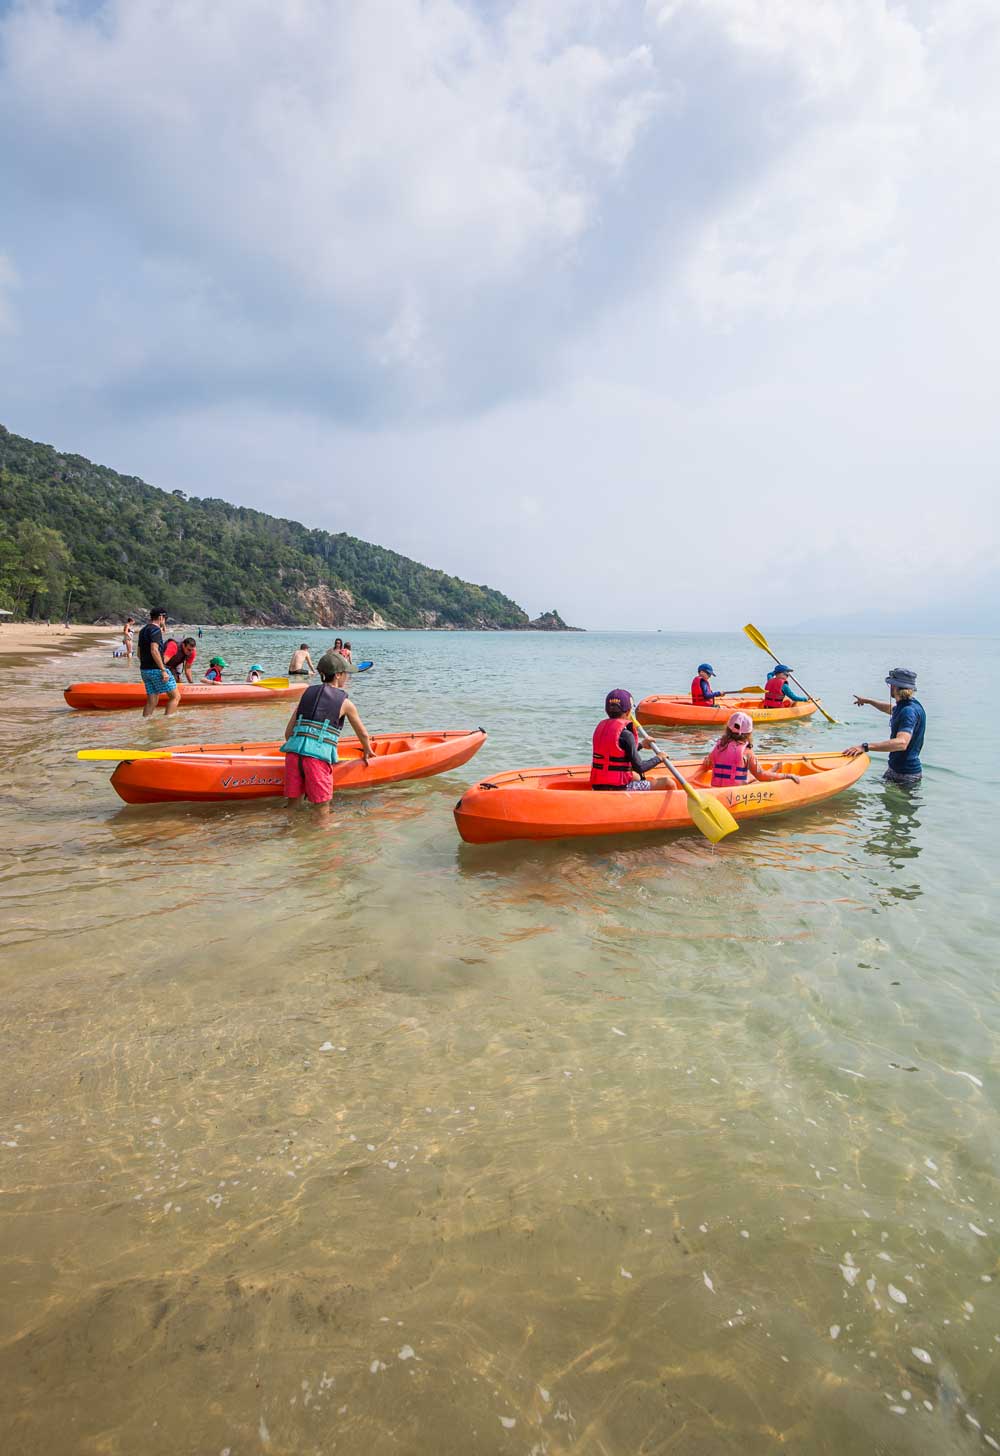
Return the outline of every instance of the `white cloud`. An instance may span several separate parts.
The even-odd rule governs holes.
[[[0,339],[9,424],[195,493],[229,495],[373,538],[593,623],[593,588],[612,561],[630,584],[626,619],[726,621],[754,591],[786,620],[815,613],[810,588],[839,610],[847,593],[884,605],[908,596],[928,562],[949,592],[987,565],[996,546],[993,482],[1000,209],[991,183],[1000,162],[1000,16],[989,0],[649,0],[645,7],[548,0],[478,6],[469,1],[214,0],[115,0],[81,12],[49,0],[27,0],[0,18],[0,137],[0,249],[17,271],[20,336]],[[677,521],[727,565],[707,596],[698,552],[677,549]],[[607,530],[609,502],[622,498],[622,531]],[[903,516],[907,550],[886,554]],[[14,281],[0,273],[0,320]]]
[[[10,296],[18,286],[19,281],[17,273],[8,257],[0,253],[0,333],[13,333],[15,329],[15,320]]]

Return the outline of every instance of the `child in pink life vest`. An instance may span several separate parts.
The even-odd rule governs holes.
[[[760,766],[753,751],[751,743],[753,724],[749,715],[738,710],[729,717],[724,733],[702,762],[701,770],[711,771],[711,787],[725,787],[746,784],[750,778],[764,783],[789,779],[798,784],[798,775],[770,772]]]

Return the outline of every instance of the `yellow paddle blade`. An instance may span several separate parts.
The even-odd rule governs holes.
[[[752,624],[746,624],[743,629],[748,638],[757,646],[773,657],[775,656],[766,639],[760,631]]]
[[[275,678],[262,678],[257,681],[256,686],[264,688],[275,689],[282,689],[290,687],[289,678],[273,677]]]
[[[689,799],[689,810],[693,823],[711,843],[718,843],[722,838],[738,829],[738,822],[720,801],[709,796],[703,796],[692,790]]]
[[[148,751],[125,749],[84,749],[77,752],[78,760],[117,762],[147,759],[162,759],[172,757],[171,751]]]

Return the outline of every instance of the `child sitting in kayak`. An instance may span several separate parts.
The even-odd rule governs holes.
[[[216,656],[211,658],[209,668],[203,677],[202,681],[206,683],[218,684],[222,682],[222,677],[223,671],[228,665],[226,661],[220,657]]]
[[[809,701],[809,699],[798,694],[787,684],[792,669],[783,664],[778,664],[768,675],[763,700],[763,706],[770,709],[779,708],[788,703],[800,703]]]
[[[753,723],[749,715],[738,710],[729,717],[724,733],[703,760],[699,770],[711,773],[711,787],[724,787],[745,784],[751,779],[763,782],[790,780],[798,784],[798,775],[783,773],[774,773],[760,767],[752,746]]]
[[[725,695],[721,692],[717,692],[711,689],[710,678],[715,675],[714,668],[708,663],[704,662],[698,665],[697,674],[691,684],[691,693],[692,703],[697,706],[714,706],[716,699]]]
[[[248,672],[246,682],[254,684],[258,683],[263,676],[264,670],[260,664],[253,664]]]
[[[593,734],[593,753],[589,783],[594,790],[605,791],[672,790],[675,786],[670,776],[650,783],[644,776],[649,770],[667,761],[659,752],[644,760],[639,756],[636,731],[628,719],[633,709],[632,695],[626,690],[616,689],[608,693],[605,702],[606,719],[599,723]]]

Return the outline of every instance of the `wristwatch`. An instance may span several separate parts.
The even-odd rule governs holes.
[[[869,744],[867,741],[863,741],[861,746],[864,753],[869,753]]]

